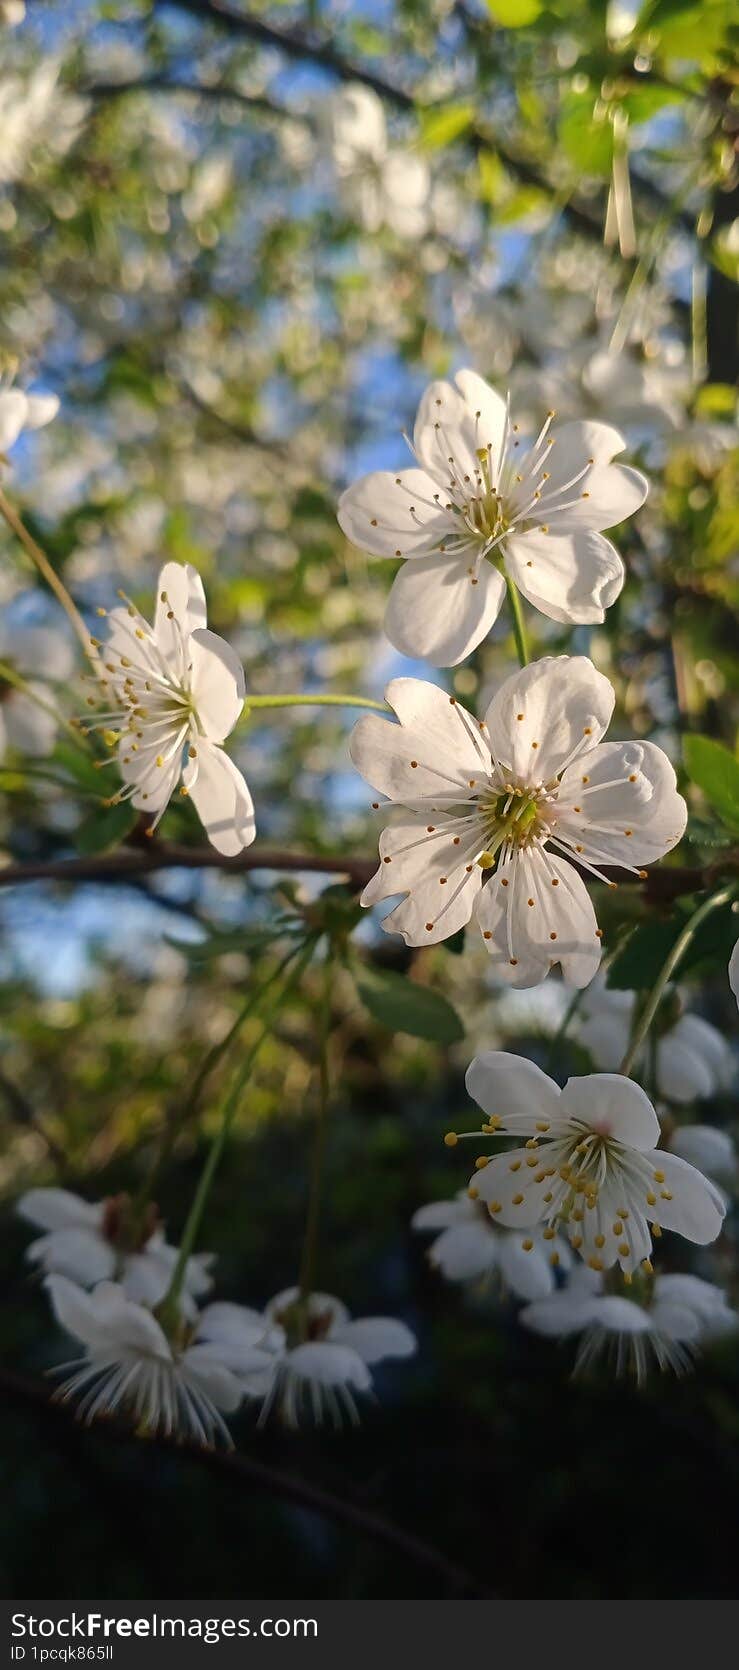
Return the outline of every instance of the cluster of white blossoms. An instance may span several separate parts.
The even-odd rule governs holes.
[[[360,83],[353,83],[338,89],[321,108],[321,116],[326,126],[331,157],[346,210],[369,232],[376,232],[384,225],[401,237],[416,238],[423,232],[427,224],[430,181],[428,166],[423,156],[407,148],[389,145],[383,103],[372,89]]]
[[[151,1208],[139,1214],[125,1195],[91,1204],[61,1188],[31,1190],[18,1203],[20,1216],[46,1232],[28,1248],[27,1258],[41,1270],[56,1320],[85,1350],[79,1359],[63,1364],[59,1396],[76,1398],[80,1414],[89,1421],[103,1414],[126,1413],[147,1433],[179,1434],[202,1445],[229,1436],[223,1417],[246,1403],[260,1407],[260,1424],[274,1411],[291,1427],[304,1419],[357,1420],[357,1396],[373,1392],[372,1368],[385,1359],[410,1357],[416,1349],[415,1337],[404,1323],[384,1316],[352,1320],[340,1299],[317,1291],[303,1296],[296,1287],[276,1295],[262,1311],[228,1302],[200,1303],[211,1288],[211,1254],[188,1259],[174,1319],[169,1315],[166,1301],[179,1250],[168,1244]]]
[[[390,809],[375,874],[361,895],[364,906],[396,900],[382,926],[416,948],[447,941],[474,918],[495,975],[512,987],[535,988],[557,967],[576,992],[591,985],[573,1026],[601,1071],[557,1084],[527,1059],[492,1050],[473,1059],[465,1082],[485,1114],[482,1134],[518,1145],[478,1159],[465,1195],[419,1207],[412,1227],[435,1233],[428,1258],[450,1281],[501,1286],[527,1305],[521,1319],[534,1333],[579,1336],[581,1366],[612,1346],[618,1368],[683,1367],[696,1348],[737,1326],[721,1290],[694,1275],[653,1275],[651,1242],[669,1229],[702,1247],[718,1238],[737,1171],[732,1140],[709,1125],[661,1123],[645,1091],[625,1075],[639,1055],[634,993],[609,991],[598,976],[602,941],[586,879],[614,887],[613,867],[639,877],[682,840],[688,813],[667,754],[649,740],[604,741],[616,702],[613,686],[586,655],[558,655],[524,665],[500,684],[481,719],[434,682],[396,677],[385,691],[392,717],[365,716],[351,734],[351,760]],[[504,400],[469,370],[426,391],[412,440],[418,468],[366,477],[342,496],[338,519],[348,536],[372,554],[407,559],[391,591],[385,628],[398,650],[452,666],[481,644],[510,590],[521,658],[526,661],[517,591],[552,620],[569,625],[599,623],[624,584],[622,559],[603,533],[639,509],[648,491],[643,476],[614,460],[625,444],[616,429],[593,421],[556,424],[550,412],[536,437],[526,441]],[[357,1419],[357,1398],[371,1394],[376,1364],[413,1355],[417,1343],[405,1323],[383,1316],[352,1319],[340,1299],[305,1286],[284,1290],[262,1310],[206,1300],[211,1284],[209,1255],[186,1256],[167,1241],[155,1207],[121,1196],[91,1204],[62,1189],[33,1189],[19,1201],[19,1214],[41,1232],[26,1256],[43,1277],[57,1320],[84,1348],[60,1387],[88,1418],[125,1409],[142,1430],[181,1433],[202,1444],[227,1434],[223,1418],[246,1403],[287,1422]],[[247,701],[244,671],[232,646],[208,629],[204,588],[194,567],[168,562],[159,574],[153,623],[126,597],[105,617],[108,634],[91,640],[92,678],[102,698],[81,729],[102,734],[123,782],[106,804],[131,801],[153,835],[175,792],[191,799],[213,846],[229,858],[255,839],[254,807],[243,775],[223,749]],[[655,1094],[682,1106],[728,1085],[731,1055],[719,1034],[668,993],[658,1012],[652,1063]],[[362,193],[366,215],[380,215],[392,161],[371,97],[352,87],[332,107],[334,161]],[[29,713],[37,693],[30,678],[4,699],[4,738],[32,753],[51,746],[54,718],[41,700],[35,741]],[[0,450],[54,415],[56,402],[9,389],[0,392]],[[731,960],[730,981],[739,998],[739,944]],[[22,665],[20,637],[5,652]],[[28,644],[27,671],[42,650]]]

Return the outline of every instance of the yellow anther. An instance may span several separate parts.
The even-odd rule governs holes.
[[[582,1238],[578,1233],[570,1237],[570,1243],[575,1250],[579,1250],[582,1245]]]
[[[632,1283],[632,1274],[629,1272],[622,1272],[623,1278],[625,1284],[630,1286]]]
[[[478,1190],[472,1185],[470,1185],[467,1191],[468,1197],[472,1200],[478,1199]]]
[[[453,1147],[457,1145],[459,1139],[457,1133],[453,1131],[448,1131],[444,1137],[444,1142],[446,1146]]]
[[[521,1192],[512,1197],[512,1204],[517,1205],[522,1204],[524,1200],[524,1196]]]
[[[660,1192],[661,1198],[668,1201],[672,1200],[673,1196],[671,1191],[663,1188]]]
[[[620,1256],[627,1257],[629,1253],[630,1249],[628,1243],[623,1243],[619,1244],[618,1251]]]
[[[556,1266],[560,1263],[560,1257],[559,1253],[554,1249],[549,1256],[549,1261],[551,1265]]]
[[[495,855],[488,850],[484,850],[477,859],[477,863],[481,869],[485,870],[494,867],[495,861]]]
[[[649,1275],[653,1274],[653,1266],[650,1258],[643,1259],[642,1268],[645,1273]]]
[[[660,1238],[662,1233],[660,1226],[656,1222],[651,1224],[651,1232],[654,1238]]]
[[[531,1138],[527,1140],[525,1145],[527,1149],[538,1149],[538,1142],[536,1138]]]
[[[655,1170],[654,1174],[654,1180],[661,1184],[665,1182],[665,1174],[660,1170]]]
[[[613,1223],[612,1228],[613,1234],[618,1237],[623,1233],[623,1224],[617,1220]]]
[[[531,1155],[526,1159],[526,1164],[527,1168],[533,1168],[537,1167],[539,1163],[539,1159],[537,1155]]]
[[[488,1210],[491,1215],[499,1213],[502,1209],[501,1203],[497,1201],[489,1202]]]
[[[510,1164],[509,1169],[511,1173],[517,1173],[521,1168],[522,1160],[517,1160]]]
[[[543,1196],[544,1203],[548,1204],[552,1202],[553,1196],[552,1192],[550,1191]]]
[[[547,1227],[543,1232],[543,1238],[546,1240],[553,1240],[556,1235],[556,1230],[552,1227]]]
[[[649,1191],[646,1196],[646,1202],[649,1206],[653,1206],[656,1202],[657,1196],[651,1191]]]
[[[560,1178],[565,1181],[568,1181],[571,1175],[571,1167],[567,1165],[560,1168],[559,1173]]]
[[[549,1122],[543,1121],[536,1123],[535,1129],[539,1132],[543,1133],[549,1131]]]
[[[534,1242],[529,1238],[525,1238],[522,1243],[522,1247],[524,1251],[529,1252],[533,1250]]]
[[[475,1168],[479,1170],[483,1169],[488,1165],[489,1161],[488,1156],[479,1156],[475,1161]]]
[[[484,1124],[482,1128],[486,1133],[490,1133],[500,1128],[502,1122],[500,1116],[494,1115],[489,1116],[486,1124]]]
[[[587,1261],[590,1268],[596,1271],[602,1271],[603,1267],[603,1263],[602,1260],[596,1257],[592,1257]]]

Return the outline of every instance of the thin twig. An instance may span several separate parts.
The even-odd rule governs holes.
[[[318,1485],[257,1460],[242,1452],[201,1448],[193,1443],[159,1435],[146,1441],[147,1451],[174,1454],[201,1467],[248,1493],[256,1489],[309,1511],[395,1552],[418,1566],[435,1573],[450,1595],[478,1598],[492,1598],[475,1577],[419,1537],[351,1500],[346,1494],[337,1496]],[[8,1370],[0,1367],[0,1399],[22,1410],[31,1406],[66,1431],[68,1437],[76,1433],[81,1446],[85,1444],[86,1432],[76,1421],[69,1407],[53,1398],[43,1385]],[[125,1422],[108,1416],[94,1423],[97,1436],[120,1445],[139,1443]]]

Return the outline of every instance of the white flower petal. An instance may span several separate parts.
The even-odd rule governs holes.
[[[225,1412],[234,1412],[243,1399],[244,1390],[236,1376],[220,1359],[216,1351],[207,1345],[195,1344],[185,1351],[181,1360],[181,1372],[184,1383],[193,1387],[219,1409]]]
[[[19,752],[33,758],[42,758],[52,751],[56,739],[58,724],[55,715],[39,705],[34,696],[46,702],[50,700],[48,688],[36,681],[30,681],[28,694],[13,689],[4,703],[4,719],[8,744]]]
[[[624,1145],[645,1152],[653,1150],[660,1137],[659,1121],[649,1098],[641,1087],[622,1075],[601,1073],[572,1078],[567,1081],[561,1093],[562,1107],[572,1120],[578,1120],[591,1129]]]
[[[623,450],[625,443],[619,432],[609,426],[592,421],[562,424],[553,431],[554,443],[550,449],[547,464],[550,474],[537,507],[537,516],[555,528],[557,533],[579,529],[601,530],[613,527],[637,511],[647,497],[648,483],[642,474],[632,468],[608,462],[614,455]],[[572,480],[585,469],[586,473],[577,482]]]
[[[220,743],[230,732],[241,714],[245,697],[245,680],[243,667],[237,654],[225,640],[207,629],[197,629],[191,635],[189,645],[191,671],[191,690],[200,725],[211,742]]]
[[[26,1250],[26,1259],[38,1265],[46,1272],[65,1276],[71,1281],[87,1288],[114,1275],[116,1262],[114,1250],[93,1228],[68,1227],[56,1230],[33,1242]]]
[[[58,397],[52,393],[45,395],[26,395],[26,415],[24,421],[24,426],[34,430],[45,426],[55,418],[59,410],[60,403]]]
[[[353,762],[362,775],[377,791],[402,804],[426,797],[433,804],[434,795],[446,798],[458,788],[462,803],[476,786],[485,782],[489,769],[489,756],[475,720],[460,707],[456,713],[448,698],[436,687],[419,680],[400,680],[391,682],[386,691],[386,699],[394,704],[405,699],[418,705],[418,722],[396,725],[374,715],[365,715],[355,726],[350,739],[349,750]],[[440,705],[449,709],[453,730],[443,728],[434,711]],[[415,687],[412,694],[398,688],[410,684]],[[471,740],[472,732],[479,737],[478,749]],[[421,707],[428,702],[429,718],[425,717]],[[450,725],[445,713],[444,726]],[[465,736],[465,722],[470,732]]]
[[[102,1221],[104,1209],[103,1204],[88,1202],[69,1191],[59,1188],[37,1188],[26,1192],[17,1202],[16,1210],[23,1219],[42,1229],[49,1231],[71,1228],[99,1229]]]
[[[726,1208],[722,1197],[718,1190],[702,1173],[675,1154],[659,1150],[655,1155],[655,1172],[659,1172],[665,1181],[655,1179],[654,1190],[657,1196],[656,1204],[649,1208],[650,1217],[663,1228],[671,1229],[698,1244],[703,1245],[713,1242],[721,1231]]]
[[[191,754],[183,775],[183,781],[210,841],[218,851],[227,856],[234,856],[254,840],[256,832],[253,803],[244,777],[221,748],[201,738],[195,759]]]
[[[401,934],[407,945],[432,945],[446,940],[467,924],[482,883],[482,876],[478,864],[469,861],[439,874],[436,870],[427,872],[414,884],[413,889],[382,921],[383,931]],[[370,902],[372,881],[362,896],[362,903]]]
[[[414,428],[414,449],[421,464],[442,487],[448,487],[451,481],[463,483],[466,477],[473,483],[480,466],[479,451],[489,448],[496,474],[506,419],[506,403],[473,371],[462,371],[455,378],[457,388],[444,381],[433,382],[426,390],[420,402]]]
[[[547,534],[537,529],[512,534],[505,542],[505,558],[507,571],[527,600],[549,618],[565,624],[594,624],[604,621],[606,610],[621,593],[625,576],[624,565],[615,547],[598,532],[583,530],[556,537],[557,522]]]
[[[436,484],[423,470],[410,469],[399,472],[377,471],[363,477],[344,492],[339,501],[336,518],[346,537],[359,548],[379,557],[412,558],[437,551],[444,537],[453,532],[453,518],[440,501]]]
[[[637,865],[651,863],[672,849],[681,840],[687,821],[687,805],[677,790],[674,770],[663,750],[650,742],[628,743],[604,743],[567,768],[562,777],[559,800],[563,810],[558,822],[558,832],[573,845],[580,844],[601,863]]]
[[[739,1007],[739,940],[737,940],[731,955],[728,967],[728,977],[730,987],[737,1000],[737,1004]]]
[[[547,781],[560,771],[573,751],[588,735],[595,747],[609,724],[616,697],[610,682],[598,672],[587,657],[546,657],[516,672],[506,679],[491,701],[486,717],[492,754],[515,779],[527,783],[533,780]]]
[[[731,1136],[726,1132],[711,1126],[692,1124],[676,1128],[669,1140],[669,1150],[713,1179],[730,1181],[735,1175],[737,1167],[736,1150]]]
[[[325,1386],[347,1386],[359,1391],[366,1391],[371,1388],[372,1380],[368,1367],[358,1352],[347,1346],[327,1342],[302,1343],[288,1354],[287,1361],[290,1373],[310,1382]]]
[[[501,1129],[516,1135],[534,1136],[539,1123],[543,1121],[548,1127],[547,1136],[558,1134],[568,1127],[560,1106],[561,1094],[558,1085],[532,1061],[503,1051],[483,1051],[474,1058],[467,1070],[465,1081],[467,1092],[487,1116],[501,1119]]]
[[[464,1223],[476,1217],[473,1204],[466,1196],[459,1196],[453,1199],[431,1202],[417,1209],[411,1217],[411,1228],[420,1231],[434,1231],[444,1229]]]
[[[581,1331],[588,1326],[592,1319],[593,1295],[570,1292],[566,1289],[528,1305],[519,1314],[519,1321],[532,1331],[546,1337],[564,1337]]]
[[[537,1182],[540,1171],[529,1167],[527,1163],[532,1157],[530,1151],[524,1147],[493,1157],[484,1168],[475,1171],[470,1182],[486,1205],[496,1209],[491,1214],[496,1225],[522,1229],[532,1227],[545,1218],[548,1208],[543,1196],[551,1191],[548,1179]]]
[[[697,1098],[707,1098],[730,1082],[733,1062],[731,1048],[718,1030],[699,1016],[683,1013],[673,1028],[658,1041],[656,1056],[657,1080],[660,1094],[677,1103],[687,1103]]]
[[[453,666],[465,659],[486,636],[499,613],[505,592],[505,582],[499,571],[486,562],[481,563],[478,575],[471,574],[469,556],[454,558],[443,555],[420,556],[402,568],[396,576],[387,602],[384,625],[386,635],[397,650],[412,658],[423,658],[437,666]]]
[[[496,1238],[499,1243],[498,1259],[501,1275],[506,1285],[516,1297],[525,1301],[538,1301],[551,1292],[554,1286],[554,1276],[550,1255],[556,1248],[556,1242],[543,1242],[540,1237],[522,1237],[510,1231],[500,1231]],[[534,1238],[534,1246],[528,1251],[523,1244]]]
[[[0,392],[0,452],[8,452],[20,434],[26,421],[28,404],[26,395],[21,390],[11,389]]]
[[[380,1316],[356,1319],[333,1327],[330,1334],[330,1343],[347,1347],[356,1352],[364,1362],[371,1365],[386,1358],[405,1358],[414,1354],[418,1346],[415,1337],[407,1326],[398,1319]]]
[[[430,1263],[441,1272],[447,1280],[462,1282],[473,1280],[494,1268],[498,1257],[498,1239],[494,1231],[487,1226],[478,1211],[475,1221],[457,1224],[446,1229],[438,1236],[429,1249],[428,1255]]]
[[[205,627],[207,623],[207,608],[203,585],[200,575],[192,565],[170,562],[163,565],[158,576],[154,629],[156,637],[166,652],[178,654],[182,634],[187,636],[196,629]],[[170,617],[173,613],[179,629],[179,634]]]

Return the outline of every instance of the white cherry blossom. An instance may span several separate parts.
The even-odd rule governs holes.
[[[511,419],[509,404],[471,370],[459,371],[455,385],[434,381],[421,399],[412,444],[417,466],[400,472],[378,471],[364,477],[341,495],[337,518],[349,540],[375,556],[407,559],[394,581],[387,607],[384,630],[401,653],[446,667],[463,661],[486,636],[501,609],[508,576],[531,604],[551,619],[567,624],[601,622],[623,586],[624,570],[620,555],[602,533],[633,514],[645,500],[648,484],[639,472],[611,461],[626,445],[618,430],[595,421],[569,422],[555,428],[550,411],[536,439],[528,445]]]
[[[667,1003],[675,1008],[674,1019],[668,1014],[659,1030],[654,1054],[657,1094],[667,1100],[680,1104],[711,1096],[730,1083],[733,1061],[731,1047],[718,1030],[699,1016],[680,1012],[681,996],[672,992]],[[616,1072],[628,1048],[636,1000],[636,993],[607,988],[600,975],[590,986],[578,1010],[575,1032],[599,1069]],[[645,1044],[636,1062],[643,1063],[648,1053]]]
[[[168,563],[159,571],[155,620],[150,626],[130,602],[107,615],[108,640],[92,642],[100,649],[99,673],[113,706],[96,720],[97,727],[117,738],[117,761],[126,787],[111,799],[114,804],[127,799],[139,810],[152,814],[151,830],[156,828],[181,780],[180,794],[190,797],[213,846],[227,857],[252,843],[256,832],[252,799],[243,776],[221,746],[240,716],[245,701],[245,679],[239,658],[226,641],[207,629],[205,596],[200,576],[192,566]]]
[[[6,617],[0,624],[0,660],[25,679],[27,690],[21,690],[0,675],[0,759],[4,758],[8,747],[31,758],[46,756],[53,749],[58,729],[55,692],[47,680],[58,684],[68,679],[74,669],[74,656],[71,644],[65,634],[51,627],[17,625]]]
[[[643,1283],[638,1297],[605,1290],[603,1276],[585,1267],[577,1268],[565,1288],[522,1309],[519,1320],[532,1331],[548,1338],[582,1335],[575,1372],[583,1372],[599,1357],[609,1357],[617,1375],[630,1372],[642,1383],[652,1363],[662,1370],[684,1371],[697,1350],[737,1328],[739,1321],[720,1288],[693,1275],[667,1274]]]
[[[117,1280],[128,1298],[154,1308],[164,1297],[170,1285],[179,1250],[167,1242],[154,1212],[146,1212],[143,1223],[136,1220],[129,1197],[120,1195],[92,1203],[64,1189],[53,1188],[34,1188],[20,1197],[16,1209],[22,1219],[45,1232],[27,1247],[26,1258],[46,1275],[60,1274],[82,1287],[93,1287],[102,1280]],[[180,1303],[186,1319],[196,1316],[196,1300],[203,1298],[212,1285],[209,1269],[214,1255],[197,1253],[187,1261]]]
[[[537,986],[558,961],[567,980],[582,988],[597,972],[601,954],[600,933],[587,888],[572,863],[603,881],[601,865],[616,865],[640,875],[638,866],[661,857],[680,840],[688,815],[667,756],[651,742],[602,742],[614,705],[614,689],[586,657],[541,659],[504,680],[481,723],[436,685],[413,679],[394,679],[384,693],[400,723],[364,716],[353,732],[349,751],[360,773],[400,812],[380,837],[380,867],[361,895],[365,907],[402,893],[406,896],[383,922],[386,931],[401,933],[408,945],[433,944],[448,938],[475,916],[496,973],[515,987]],[[494,873],[483,888],[483,876],[497,863]]]
[[[597,1272],[618,1263],[627,1276],[649,1261],[653,1236],[668,1228],[701,1245],[714,1241],[720,1232],[726,1210],[717,1187],[679,1156],[656,1149],[661,1131],[655,1110],[642,1088],[618,1074],[596,1074],[569,1079],[562,1090],[532,1062],[503,1052],[485,1052],[473,1059],[466,1076],[467,1090],[487,1115],[484,1134],[522,1139],[524,1145],[479,1164],[470,1182],[498,1224],[523,1231],[544,1223],[547,1237],[565,1231],[572,1247]]]
[[[734,1142],[729,1133],[714,1126],[699,1124],[686,1124],[674,1128],[667,1139],[667,1145],[671,1151],[700,1170],[719,1186],[722,1192],[726,1189],[735,1191],[737,1183],[737,1154]]]
[[[194,1323],[181,1325],[177,1339],[172,1340],[149,1308],[130,1299],[119,1284],[101,1281],[90,1294],[63,1275],[50,1275],[44,1281],[59,1325],[86,1347],[82,1358],[63,1367],[74,1371],[61,1383],[58,1396],[78,1400],[78,1414],[89,1422],[101,1414],[128,1413],[144,1431],[174,1434],[207,1446],[218,1436],[230,1442],[222,1414],[235,1411],[243,1398],[243,1377],[254,1360],[253,1342],[266,1334],[262,1317],[254,1325],[254,1313],[227,1304],[208,1307]]]
[[[419,1231],[440,1231],[428,1249],[428,1261],[450,1281],[467,1282],[498,1277],[502,1286],[517,1298],[530,1301],[547,1295],[555,1288],[555,1267],[569,1268],[571,1256],[567,1243],[559,1236],[554,1242],[547,1241],[540,1232],[523,1235],[496,1227],[486,1206],[478,1201],[475,1185],[452,1200],[437,1201],[421,1207],[413,1214],[412,1227]]]
[[[282,1291],[269,1302],[262,1316],[262,1327],[267,1330],[260,1360],[243,1379],[246,1396],[261,1401],[260,1424],[276,1408],[287,1425],[296,1428],[306,1416],[319,1424],[327,1415],[338,1427],[346,1416],[355,1424],[358,1419],[356,1396],[372,1393],[372,1367],[386,1358],[405,1358],[416,1352],[416,1340],[409,1327],[396,1319],[382,1316],[352,1319],[345,1305],[332,1295],[314,1290],[308,1297],[307,1306],[301,1304],[298,1287]]]

